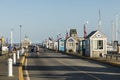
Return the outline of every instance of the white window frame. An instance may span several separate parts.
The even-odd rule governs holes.
[[[104,43],[104,39],[93,39],[93,44],[92,42],[93,48],[93,50],[96,51],[103,51],[104,49],[105,44]],[[99,40],[103,41],[102,44],[102,49],[99,49],[98,46],[98,41],[101,41]],[[96,40],[96,44],[95,42]]]

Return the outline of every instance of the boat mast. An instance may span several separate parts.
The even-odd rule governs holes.
[[[115,25],[113,21],[112,23],[112,42],[114,42],[115,38]]]
[[[116,15],[116,30],[115,39],[117,42],[118,38],[118,15]]]
[[[98,30],[100,30],[101,24],[101,14],[99,9],[99,15],[98,26]]]

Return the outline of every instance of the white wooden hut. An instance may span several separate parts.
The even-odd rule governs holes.
[[[71,52],[76,53],[77,52],[79,47],[78,43],[77,30],[75,29],[70,29],[70,36],[66,41],[66,47],[65,45],[66,52]]]
[[[53,50],[54,48],[54,42],[50,40],[48,40],[48,49],[49,49]]]
[[[85,41],[85,56],[94,57],[103,57],[105,53],[106,55],[107,53],[107,39],[105,35],[100,31],[96,30],[97,31],[92,31],[87,37]]]
[[[72,52],[76,53],[76,51],[78,44],[77,46],[78,42],[78,41],[72,37],[69,37],[66,41],[66,52]]]
[[[57,52],[58,48],[58,41],[56,41],[58,40],[54,41],[54,50],[56,50]]]

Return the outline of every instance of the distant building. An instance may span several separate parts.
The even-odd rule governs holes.
[[[66,41],[66,52],[72,52],[76,53],[77,48],[78,44],[78,41],[72,37],[69,37]]]
[[[96,30],[97,31],[92,31],[87,37],[85,41],[85,51],[82,51],[85,53],[82,53],[86,56],[93,57],[103,57],[105,53],[106,55],[107,53],[107,39],[105,35],[100,31]]]
[[[64,38],[60,38],[58,41],[58,51],[64,52],[65,50],[65,39]]]
[[[78,49],[79,44],[78,43],[77,30],[75,29],[70,29],[70,36],[66,41],[65,48],[67,53],[68,52],[72,52],[76,53]]]
[[[22,47],[27,48],[28,48],[29,45],[31,45],[31,42],[27,36],[25,36],[24,40],[22,42]]]
[[[47,41],[45,39],[42,43],[42,46],[45,48],[47,48]]]
[[[58,50],[58,41],[56,39],[54,42],[54,50],[58,51],[56,50]]]
[[[0,55],[8,53],[8,48],[5,44],[5,42],[4,44],[5,40],[3,36],[0,38]]]
[[[49,44],[48,40],[44,40],[42,43],[43,47],[48,48],[49,47],[48,44]]]
[[[48,49],[52,49],[53,51],[54,47],[54,42],[50,40],[48,40]]]
[[[5,40],[3,36],[1,38],[2,47],[5,43],[4,44]]]

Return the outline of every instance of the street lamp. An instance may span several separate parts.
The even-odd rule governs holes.
[[[10,36],[11,34],[10,42],[11,48],[13,45],[13,29],[11,29],[11,33]]]
[[[22,25],[18,26],[20,27],[20,49],[21,47],[21,31]]]

